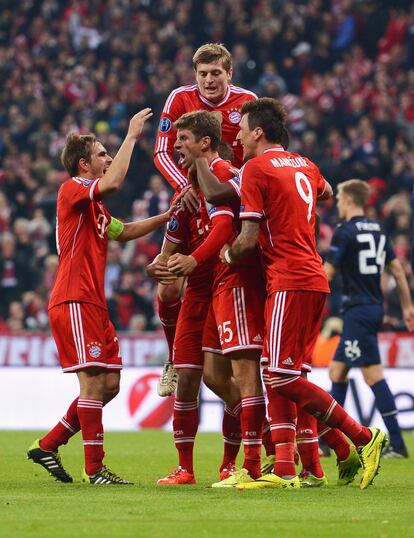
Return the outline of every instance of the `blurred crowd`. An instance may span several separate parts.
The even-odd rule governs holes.
[[[68,131],[95,132],[111,153],[115,153],[126,131],[130,116],[145,105],[153,108],[155,116],[138,143],[123,190],[107,200],[110,212],[126,220],[147,217],[165,209],[171,192],[152,164],[152,154],[158,119],[165,99],[174,87],[194,82],[191,60],[194,49],[204,42],[223,42],[234,55],[234,82],[259,94],[281,99],[288,111],[288,127],[291,134],[290,150],[302,152],[316,162],[332,185],[352,177],[364,178],[372,187],[369,214],[383,221],[413,286],[413,278],[409,264],[410,193],[414,182],[414,4],[409,0],[160,0],[156,2],[148,0],[0,0],[0,239],[0,330],[47,329],[47,299],[58,261],[53,237],[57,187],[67,178],[58,159]],[[105,286],[112,319],[120,330],[142,331],[156,328],[157,320],[154,310],[154,283],[145,276],[145,266],[159,250],[162,232],[124,247],[110,242]],[[387,308],[386,326],[390,329],[402,328],[394,280],[384,276]],[[323,255],[338,219],[333,200],[319,208],[322,219],[319,247]],[[335,284],[326,315],[338,313],[338,288]]]

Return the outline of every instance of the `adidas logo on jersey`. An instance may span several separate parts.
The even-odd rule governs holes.
[[[253,339],[254,342],[263,342],[263,339],[260,334],[257,334]]]
[[[290,358],[292,357],[288,357],[288,358],[282,361],[282,364],[290,366],[294,366],[292,365],[294,364],[292,359]]]

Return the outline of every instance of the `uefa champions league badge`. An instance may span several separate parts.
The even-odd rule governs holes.
[[[240,111],[236,110],[233,110],[229,111],[229,121],[233,124],[237,125],[240,123],[242,115],[241,115]]]
[[[99,342],[92,342],[88,344],[87,343],[88,352],[91,357],[95,359],[101,356],[102,352],[101,345]]]
[[[171,128],[172,127],[172,123],[170,119],[165,117],[160,120],[159,128],[160,132],[164,133],[168,132]]]
[[[178,220],[174,217],[171,217],[171,218],[168,224],[168,231],[173,232],[174,232],[179,229],[179,224]]]

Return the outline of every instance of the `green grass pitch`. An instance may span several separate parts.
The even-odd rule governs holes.
[[[44,469],[25,459],[25,451],[39,432],[0,432],[0,536],[4,538],[35,538],[126,537],[143,538],[147,537],[184,538],[223,537],[246,538],[297,537],[408,538],[414,535],[414,459],[384,461],[373,486],[361,492],[356,484],[343,488],[337,487],[334,457],[322,459],[331,486],[321,489],[307,489],[295,491],[271,490],[252,491],[218,490],[207,487],[217,479],[222,443],[219,434],[198,434],[195,455],[197,486],[155,487],[155,481],[176,465],[176,456],[170,433],[157,431],[132,433],[106,433],[106,464],[119,474],[136,482],[133,486],[96,487],[82,485],[79,478],[82,465],[82,449],[79,435],[61,450],[63,463],[76,481],[72,484],[55,483]],[[414,436],[408,433],[406,437],[410,452],[414,456]]]

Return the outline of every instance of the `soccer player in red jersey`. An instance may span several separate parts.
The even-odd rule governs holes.
[[[136,114],[130,121],[128,132],[115,158],[111,158],[102,144],[92,135],[69,134],[62,155],[62,161],[70,177],[60,186],[57,202],[57,218],[56,231],[59,266],[49,302],[49,315],[51,330],[57,346],[60,362],[64,372],[76,372],[80,386],[80,394],[72,403],[61,421],[40,440],[35,441],[28,451],[28,457],[45,468],[49,473],[62,482],[72,482],[72,478],[61,464],[58,447],[66,442],[81,429],[83,439],[85,462],[83,482],[94,484],[129,484],[103,465],[104,452],[103,445],[102,407],[119,393],[120,372],[122,363],[117,335],[108,315],[104,292],[104,278],[108,238],[123,242],[135,239],[151,232],[168,222],[174,206],[166,213],[141,221],[124,224],[111,216],[102,202],[103,198],[118,190],[123,184],[137,137],[141,134],[144,124],[152,115],[151,109],[146,108]]]
[[[315,199],[331,195],[332,191],[315,164],[304,157],[284,150],[280,142],[286,114],[280,102],[270,98],[262,98],[254,102],[243,105],[239,137],[243,146],[245,158],[250,159],[241,171],[241,207],[242,231],[231,247],[223,247],[221,257],[223,262],[232,264],[260,244],[261,256],[266,274],[268,296],[265,309],[266,329],[264,352],[269,362],[270,389],[268,395],[273,440],[276,446],[276,461],[273,472],[263,476],[256,481],[238,485],[243,489],[270,487],[279,488],[298,488],[300,483],[294,466],[294,443],[296,415],[296,404],[331,427],[337,428],[347,435],[358,448],[363,470],[360,486],[363,490],[371,484],[378,470],[381,451],[386,442],[385,434],[376,428],[367,428],[354,421],[329,394],[300,375],[306,349],[315,326],[320,327],[326,296],[329,291],[328,282],[316,249],[315,234]]]
[[[234,240],[240,230],[238,217],[240,202],[238,197],[226,205],[212,206],[202,196],[201,203],[209,212],[201,212],[200,217],[204,227],[212,228],[209,235],[202,244],[189,255],[175,254],[168,260],[168,267],[174,274],[186,276],[214,261],[213,295],[211,307],[204,327],[203,346],[204,351],[224,355],[231,360],[231,367],[241,395],[241,413],[240,417],[245,458],[243,468],[232,473],[213,485],[213,487],[235,487],[239,482],[251,481],[260,476],[260,460],[263,422],[265,417],[265,404],[260,376],[259,362],[263,343],[263,316],[265,289],[262,269],[254,251],[232,267],[222,264],[219,259],[220,248],[227,242]],[[221,128],[219,119],[207,110],[184,114],[175,124],[177,131],[177,140],[175,145],[185,166],[190,167],[197,157],[203,156],[207,159],[212,174],[222,182],[230,182],[238,191],[237,180],[234,176],[239,172],[229,162],[220,158],[217,151]]]
[[[198,426],[198,396],[202,375],[207,386],[227,403],[223,419],[224,455],[220,470],[220,477],[225,477],[234,466],[240,443],[240,422],[238,418],[240,407],[240,393],[232,378],[231,366],[213,353],[207,353],[203,357],[202,346],[202,339],[211,300],[213,266],[215,260],[211,259],[200,265],[192,272],[188,279],[183,302],[179,315],[173,350],[173,364],[178,373],[177,393],[174,404],[173,425],[175,443],[179,458],[179,465],[172,473],[158,481],[157,485],[178,485],[195,483],[193,464],[193,451],[194,441]],[[210,225],[204,200],[200,199],[199,209],[195,214],[187,208],[179,207],[169,222],[162,251],[147,269],[149,274],[168,285],[174,277],[168,269],[169,259],[174,258],[176,252],[183,249],[188,252],[197,252],[209,237]],[[178,129],[177,148],[181,152],[183,141],[189,133],[183,127],[187,114],[174,123]],[[217,150],[220,140],[220,124],[216,118],[212,118],[213,126],[208,132],[213,139],[213,145]],[[228,179],[233,178],[235,171],[228,162],[223,171]],[[187,168],[191,163],[183,158],[183,165]],[[216,162],[225,162],[217,157]]]
[[[222,139],[232,147],[235,167],[241,167],[243,160],[243,150],[237,138],[241,116],[241,106],[247,101],[256,99],[256,95],[252,92],[231,84],[232,70],[232,60],[230,52],[221,44],[211,43],[200,46],[193,57],[196,84],[176,88],[167,98],[161,117],[154,152],[154,164],[177,193],[188,186],[187,176],[181,165],[174,162],[174,144],[177,138],[174,123],[183,113],[199,110],[217,111],[222,117]],[[174,371],[171,365],[171,356],[176,324],[181,303],[180,296],[184,279],[178,279],[175,283],[168,286],[160,285],[158,291],[158,310],[169,347],[169,360],[166,364],[157,390],[162,397],[173,393],[175,388]],[[190,206],[196,211],[198,201],[190,189],[186,197]]]

